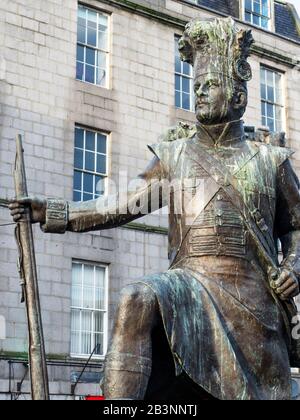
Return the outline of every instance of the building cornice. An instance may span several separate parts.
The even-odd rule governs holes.
[[[108,4],[108,5],[127,10],[140,15],[151,18],[178,28],[183,30],[187,22],[186,20],[178,18],[167,13],[136,3],[132,1],[126,0],[96,0],[101,3]],[[189,5],[193,6],[193,5],[187,2]]]
[[[254,45],[251,49],[252,53],[260,57],[265,58],[266,58],[279,64],[280,64],[293,68],[298,65],[299,65],[299,61],[297,61],[292,58],[274,51],[267,49],[256,44],[254,44]]]

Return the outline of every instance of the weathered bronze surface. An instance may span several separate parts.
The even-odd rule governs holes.
[[[32,227],[30,221],[30,209],[26,209],[25,218],[17,223],[16,228],[16,238],[19,251],[19,270],[23,295],[22,300],[25,301],[28,326],[29,350],[29,367],[31,383],[31,395],[33,400],[49,400],[48,378],[41,313],[35,256]],[[20,198],[28,195],[23,152],[22,140],[21,136],[17,136],[16,143],[16,157],[14,174],[16,197]]]
[[[299,182],[290,163],[291,150],[271,144],[276,137],[269,137],[269,144],[246,139],[242,118],[247,105],[247,83],[251,78],[251,68],[247,60],[253,39],[250,31],[239,30],[232,19],[216,19],[203,21],[196,19],[188,25],[179,45],[183,59],[194,65],[194,81],[197,124],[193,126],[182,124],[162,136],[160,143],[149,146],[155,157],[141,177],[145,182],[139,190],[131,194],[126,202],[118,206],[106,198],[84,203],[63,202],[50,199],[44,204],[39,200],[31,199],[31,206],[37,210],[33,222],[41,221],[45,231],[62,233],[66,231],[81,232],[117,227],[134,220],[147,213],[149,200],[156,192],[160,198],[150,210],[154,211],[168,204],[170,224],[169,243],[170,268],[167,272],[143,278],[122,290],[110,347],[106,358],[105,395],[107,399],[184,399],[283,400],[291,398],[291,381],[290,366],[300,366],[299,343],[291,338],[291,319],[297,313],[292,299],[299,293],[300,263],[299,256],[300,210]],[[164,195],[160,180],[170,181],[189,180],[173,191],[170,198]],[[10,204],[15,221],[22,217],[22,200]],[[191,194],[189,201],[180,200],[180,212],[174,195],[185,196],[187,192]],[[278,261],[278,240],[282,242],[283,262]],[[199,184],[203,186],[201,200],[197,195]],[[140,211],[132,211],[138,202]]]

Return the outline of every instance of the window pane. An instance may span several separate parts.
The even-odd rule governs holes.
[[[180,92],[176,91],[175,94],[175,106],[179,108],[181,107],[181,96]]]
[[[79,43],[85,44],[86,42],[86,27],[79,24],[78,23],[77,32],[77,38]]]
[[[268,100],[269,101],[274,103],[275,102],[275,98],[274,89],[273,87],[268,86],[267,90],[267,94]]]
[[[183,77],[182,80],[182,88],[183,92],[188,93],[190,93],[190,79]]]
[[[277,120],[281,121],[282,119],[282,108],[280,106],[276,106],[275,109],[275,116],[276,120]]]
[[[96,24],[97,22],[97,12],[94,11],[90,9],[88,9],[88,17],[89,25]]]
[[[81,285],[82,283],[82,264],[74,263],[73,262],[72,269],[72,283],[75,285]]]
[[[83,151],[79,149],[75,149],[75,154],[74,165],[76,169],[83,169]]]
[[[97,158],[97,170],[95,170],[99,173],[106,174],[106,156],[100,155],[98,153]]]
[[[90,152],[85,152],[85,169],[88,171],[95,172],[95,154]]]
[[[261,20],[259,16],[255,15],[253,15],[253,24],[259,26],[261,25]]]
[[[84,278],[83,283],[84,281],[83,292],[83,300],[84,298],[83,305],[84,307],[93,308],[94,306],[94,266],[84,265]]]
[[[91,349],[91,342],[92,334],[90,333],[82,333],[81,338],[82,343],[81,346],[81,354],[83,354],[87,355],[91,354],[92,350]]]
[[[281,76],[282,78],[281,74],[277,73],[275,75],[275,82],[276,88],[281,88]]]
[[[270,104],[267,104],[267,114],[268,118],[274,118],[274,105]]]
[[[176,56],[175,61],[175,72],[177,73],[181,73],[181,61],[179,56]]]
[[[77,191],[74,191],[73,194],[73,201],[76,202],[80,202],[82,200],[81,196],[81,192]]]
[[[96,52],[95,50],[90,48],[86,48],[86,63],[90,64],[94,66],[95,64],[95,58]]]
[[[276,97],[275,99],[276,103],[281,104],[282,104],[283,100],[282,94],[282,90],[280,89],[276,89]]]
[[[94,287],[84,287],[83,292],[83,307],[89,309],[94,309]]]
[[[80,341],[80,332],[72,332],[71,335],[71,354],[81,354]]]
[[[95,283],[96,287],[104,288],[105,286],[105,275],[106,271],[105,268],[101,267],[96,267],[96,272]]]
[[[99,15],[98,19],[99,25],[100,26],[105,27],[107,30],[108,22],[108,17],[104,15],[100,14]]]
[[[266,104],[267,103],[263,102],[261,104],[261,110],[262,116],[266,116]]]
[[[190,96],[187,94],[183,93],[182,96],[182,101],[183,101],[182,105],[183,109],[190,110]]]
[[[95,151],[95,132],[87,131],[86,132],[86,149],[90,151]]]
[[[260,1],[254,1],[253,8],[254,12],[258,14],[261,14],[261,6]]]
[[[76,79],[79,80],[83,80],[83,79],[84,64],[83,63],[77,62],[76,71]]]
[[[96,84],[100,86],[105,86],[106,82],[106,72],[105,70],[101,68],[97,68],[96,73]]]
[[[272,133],[273,131],[274,133],[275,129],[274,120],[273,119],[269,119],[269,117],[267,121],[267,125]]]
[[[97,61],[96,65],[99,67],[103,68],[104,70],[106,67],[106,54],[102,52],[98,51],[97,56]]]
[[[83,197],[82,200],[85,201],[90,201],[94,199],[94,198],[93,194],[83,193]]]
[[[106,309],[105,308],[105,296],[104,292],[105,292],[103,288],[96,288],[95,291],[95,309],[102,310]]]
[[[93,286],[94,288],[94,271],[95,267],[96,266],[92,265],[85,264],[84,267],[84,285],[87,286]]]
[[[267,76],[267,82],[268,86],[269,86],[273,87],[274,85],[274,73],[272,71],[268,71],[266,72]]]
[[[84,47],[80,45],[77,45],[77,60],[83,62],[84,62]]]
[[[246,0],[245,3],[245,9],[248,11],[252,11],[252,0]]]
[[[98,134],[97,137],[97,152],[100,153],[106,154],[107,151],[106,146],[106,136],[101,134]]]
[[[261,24],[262,28],[268,29],[269,25],[269,19],[267,18],[261,18]]]
[[[80,310],[78,309],[72,309],[71,314],[71,330],[74,331],[80,331]]]
[[[81,191],[82,187],[82,172],[76,171],[74,171],[74,177],[73,186],[74,190],[76,190]]]
[[[191,65],[185,62],[183,62],[183,74],[190,76],[191,76]]]
[[[93,184],[94,178],[95,177],[91,174],[84,173],[83,176],[83,191],[86,193],[93,193],[94,191]]]
[[[87,43],[88,45],[97,46],[97,33],[96,29],[95,29],[88,27],[87,32]]]
[[[86,65],[85,68],[85,81],[89,82],[94,84],[95,82],[95,67],[88,65]]]
[[[283,100],[282,94],[282,90],[281,75],[277,73],[276,75],[275,73],[275,77],[276,95],[276,102],[282,104]]]
[[[261,84],[261,97],[263,100],[267,100],[266,87],[266,85],[265,84]]]
[[[269,17],[269,0],[262,0],[262,15],[268,17]]]
[[[104,354],[103,339],[103,334],[95,334],[95,345],[96,349],[95,354],[99,355],[103,355]]]
[[[82,305],[82,289],[81,285],[73,285],[72,292],[72,306],[77,307],[81,307]]]
[[[98,34],[98,48],[105,50],[107,50],[107,34],[104,32],[99,31]]]
[[[100,312],[95,312],[94,315],[95,325],[95,329],[93,330],[97,333],[103,333],[104,331],[104,314]]]
[[[86,15],[87,9],[84,7],[79,5],[78,10],[78,16],[80,19],[84,19],[84,20],[86,19]]]
[[[245,19],[246,21],[251,23],[252,21],[252,15],[251,14],[246,12],[245,15]]]
[[[181,89],[180,78],[181,80],[180,76],[176,75],[175,78],[175,89],[179,91]]]
[[[80,128],[76,127],[75,130],[75,147],[83,149],[84,145],[84,130]]]

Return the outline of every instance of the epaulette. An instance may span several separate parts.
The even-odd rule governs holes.
[[[179,122],[176,126],[169,128],[164,134],[160,136],[159,141],[162,142],[171,142],[182,139],[186,138],[187,139],[192,138],[195,134],[197,131],[196,126],[197,125],[184,122]]]

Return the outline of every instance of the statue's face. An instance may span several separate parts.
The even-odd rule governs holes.
[[[203,124],[216,124],[226,122],[230,119],[231,110],[226,93],[226,78],[223,79],[220,75],[216,74],[196,75],[194,81],[195,104],[196,116],[198,121]]]

